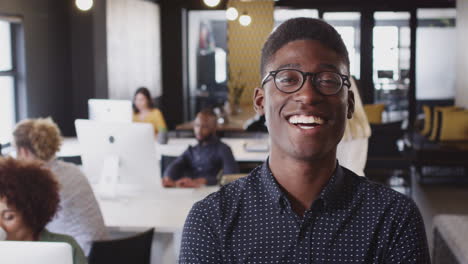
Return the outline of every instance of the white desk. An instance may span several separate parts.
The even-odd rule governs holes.
[[[111,199],[107,199],[97,196],[106,226],[114,230],[128,232],[139,232],[155,227],[155,234],[152,249],[152,264],[159,263],[176,263],[179,249],[182,230],[187,216],[194,203],[202,199],[211,193],[216,191],[220,187],[205,187],[198,189],[170,189],[163,188],[159,185],[153,189],[139,192],[116,192],[124,194]],[[268,152],[246,152],[243,144],[256,143],[264,139],[248,139],[222,138],[221,140],[230,146],[237,161],[246,162],[262,162],[266,160]],[[179,156],[188,146],[198,144],[195,139],[179,138],[181,139],[170,139],[167,145],[155,144],[159,160],[162,155],[173,156]],[[61,149],[57,156],[62,157],[81,156],[79,141],[75,138],[65,138]],[[160,171],[158,162],[158,169],[155,173],[155,177],[159,178]]]
[[[169,233],[182,230],[185,220],[190,210],[194,203],[204,198],[208,195],[218,190],[219,186],[205,187],[195,189],[164,188],[158,187],[153,190],[146,190],[137,194],[126,194],[110,199],[98,197],[98,201],[104,217],[104,221],[107,227],[116,228],[125,231],[139,231],[148,229],[154,227],[156,232]]]
[[[228,145],[231,149],[233,153],[235,159],[239,162],[261,162],[265,161],[268,155],[268,152],[250,152],[246,151],[244,146],[245,144],[262,143],[267,144],[267,139],[257,139],[225,138],[221,138],[221,141]],[[156,146],[158,153],[162,155],[173,156],[178,156],[182,154],[186,149],[189,145],[195,146],[197,143],[196,139],[192,138],[177,138],[175,139],[170,139],[168,143],[164,145],[158,144]]]
[[[265,161],[268,155],[268,152],[249,152],[245,150],[244,145],[254,143],[262,143],[266,144],[267,139],[255,139],[233,138],[220,138],[223,142],[230,146],[236,161],[243,162],[261,162]],[[170,139],[168,144],[160,144],[155,141],[155,145],[158,155],[179,156],[190,145],[196,145],[197,143],[196,139],[192,138],[177,138],[175,139]],[[80,156],[81,154],[79,143],[76,138],[64,138],[62,146],[60,150],[57,154],[58,157]]]
[[[219,189],[218,186],[194,189],[163,188],[159,186],[152,190],[147,190],[136,193],[126,194],[111,199],[107,199],[97,196],[98,202],[101,209],[105,224],[112,232],[141,232],[151,228],[155,228],[155,233],[153,239],[151,261],[152,264],[167,263],[176,263],[178,258],[183,227],[188,214],[193,204]]]

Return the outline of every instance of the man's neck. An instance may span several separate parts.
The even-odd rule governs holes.
[[[200,141],[198,141],[198,144],[202,146],[208,145],[209,144],[215,141],[217,137],[216,138],[216,134],[215,136],[214,134]]]
[[[294,159],[290,157],[275,154],[271,152],[269,159],[269,166],[275,178],[281,187],[286,193],[290,201],[294,211],[301,217],[303,216],[304,212],[310,208],[313,202],[318,196],[328,182],[336,168],[336,153],[332,153],[326,157],[318,160],[308,161]]]

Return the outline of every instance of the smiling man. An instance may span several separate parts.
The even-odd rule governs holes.
[[[386,187],[372,183],[339,165],[336,156],[337,146],[343,135],[347,118],[352,118],[354,107],[354,95],[349,89],[349,60],[347,51],[341,38],[334,28],[319,19],[297,18],[285,22],[270,35],[262,50],[261,65],[262,85],[255,89],[254,106],[257,113],[265,115],[271,141],[270,155],[265,163],[251,172],[249,176],[226,186],[194,205],[186,221],[182,239],[180,263],[414,263],[430,263],[423,223],[419,211],[412,200]]]

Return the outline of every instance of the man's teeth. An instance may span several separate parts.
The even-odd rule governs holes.
[[[324,121],[322,118],[314,116],[296,115],[294,115],[289,118],[289,122],[292,124],[311,125],[316,124],[320,125],[324,123]]]

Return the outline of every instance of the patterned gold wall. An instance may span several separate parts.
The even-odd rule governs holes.
[[[243,12],[247,12],[253,20],[249,26],[241,26],[238,19],[228,22],[228,56],[230,79],[228,83],[228,87],[230,92],[230,99],[231,105],[233,98],[233,87],[240,84],[244,84],[245,86],[240,102],[243,105],[252,105],[253,89],[258,86],[260,81],[259,70],[261,49],[264,42],[273,29],[274,21],[273,17],[274,5],[274,1],[270,0],[254,0],[250,1],[230,0],[227,7],[235,7],[241,16]]]

